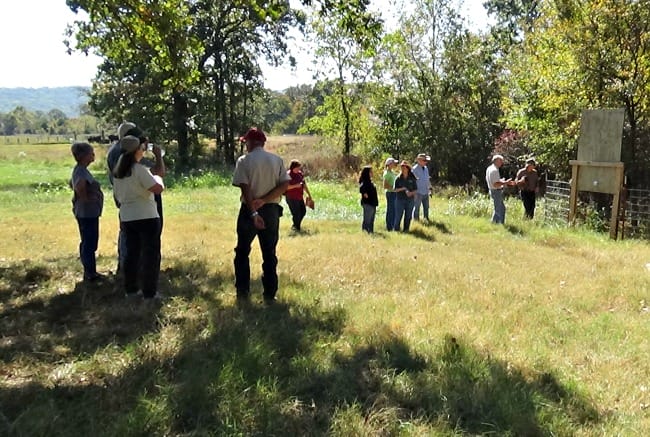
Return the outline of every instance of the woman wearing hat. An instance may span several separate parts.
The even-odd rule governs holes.
[[[140,284],[143,297],[147,299],[159,298],[157,290],[160,267],[160,218],[154,198],[154,194],[160,194],[164,189],[162,178],[153,175],[148,168],[140,163],[144,154],[146,144],[141,144],[139,138],[129,135],[119,140],[122,152],[115,166],[113,173],[114,194],[120,205],[119,213],[121,230],[126,234],[126,253],[124,259],[124,286],[127,297],[137,296]]]
[[[414,205],[414,197],[417,191],[417,178],[413,173],[410,166],[407,161],[403,160],[400,164],[401,171],[400,175],[396,178],[394,185],[394,191],[396,192],[395,215],[394,230],[399,232],[402,216],[404,217],[403,232],[408,232],[410,227],[411,218]]]

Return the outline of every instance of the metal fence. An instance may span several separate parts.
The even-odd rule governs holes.
[[[571,190],[570,183],[562,181],[552,180],[546,180],[546,191],[543,199],[544,211],[544,218],[546,222],[559,223],[567,223],[568,219],[570,204],[570,194]]]
[[[650,190],[642,189],[627,189],[624,195],[625,200],[623,209],[619,218],[619,229],[624,237],[640,238],[645,239],[650,239]]]
[[[650,190],[644,189],[625,189],[621,198],[622,203],[619,212],[619,238],[631,238],[650,239]],[[546,222],[559,224],[568,222],[571,186],[569,182],[553,180],[547,180],[545,194],[543,199],[544,209],[544,218]],[[604,230],[609,229],[609,220],[608,213],[611,214],[611,209],[596,211],[587,211],[594,207],[593,203],[579,199],[578,204],[578,216],[587,217],[587,221],[590,226]],[[589,223],[589,218],[597,217],[601,215],[596,226],[593,219]]]

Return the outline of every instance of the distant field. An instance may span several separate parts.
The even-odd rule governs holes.
[[[53,135],[39,134],[37,135],[24,135],[4,136],[0,136],[0,145],[28,145],[51,144],[57,144],[66,143],[70,144],[76,139],[71,135]],[[79,141],[86,141],[86,136],[77,136]]]

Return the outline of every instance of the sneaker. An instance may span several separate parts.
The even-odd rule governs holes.
[[[274,297],[266,297],[266,295],[263,299],[265,305],[270,306],[271,306],[276,303],[276,298]]]

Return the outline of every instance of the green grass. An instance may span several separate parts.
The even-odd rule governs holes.
[[[543,204],[535,222],[522,221],[519,201],[508,198],[507,226],[489,224],[490,203],[486,196],[433,197],[433,224],[414,224],[410,234],[383,232],[383,200],[372,237],[360,231],[361,214],[355,180],[336,183],[309,181],[317,209],[308,213],[302,234],[291,233],[288,207],[282,220],[279,246],[280,302],[271,308],[261,304],[260,255],[256,244],[252,251],[253,302],[244,308],[235,305],[232,266],[238,194],[226,174],[205,174],[178,181],[166,192],[161,289],[169,298],[159,307],[125,303],[117,282],[91,286],[81,281],[81,269],[76,255],[78,235],[70,209],[70,192],[64,189],[34,190],[32,177],[18,169],[11,188],[0,175],[0,386],[0,435],[416,435],[646,435],[650,430],[648,373],[649,303],[646,263],[650,261],[650,249],[645,241],[610,241],[607,235],[542,223]],[[114,269],[117,216],[107,188],[98,254],[100,271]],[[66,159],[51,159],[52,168],[66,176],[72,167]]]

